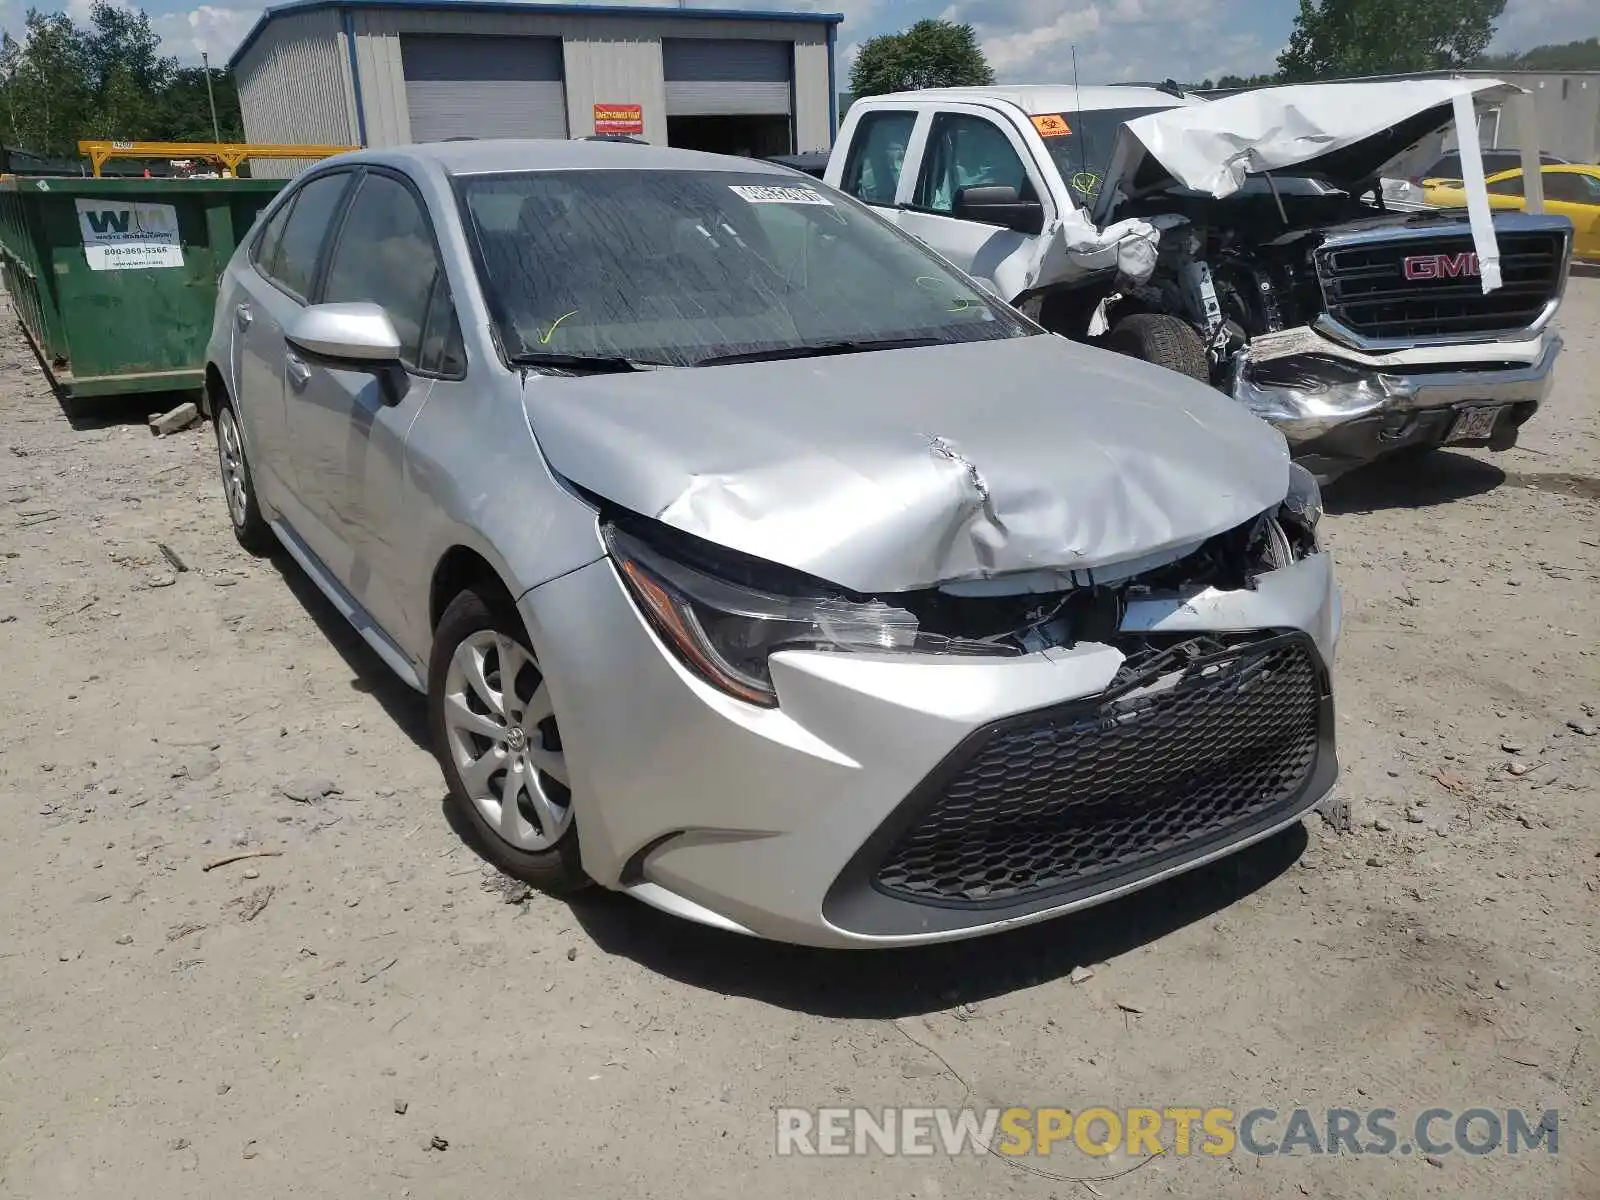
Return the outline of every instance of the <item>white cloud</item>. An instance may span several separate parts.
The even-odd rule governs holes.
[[[957,0],[944,11],[948,18],[972,23],[999,78],[1010,81],[1059,82],[1071,79],[1073,46],[1077,48],[1079,78],[1084,83],[1172,79],[1189,82],[1226,73],[1254,73],[1272,68],[1277,51],[1256,32],[1220,32],[1261,26],[1261,15],[1248,0],[1188,0],[1180,6],[1158,0]]]
[[[1527,50],[1539,45],[1557,44],[1600,36],[1600,19],[1592,0],[1509,0],[1490,48],[1497,52]]]
[[[242,40],[259,15],[260,10],[203,5],[191,11],[165,14],[151,17],[152,27],[161,38],[161,53],[177,56],[185,64],[194,65],[200,63],[202,51],[209,54],[212,65],[220,67]]]

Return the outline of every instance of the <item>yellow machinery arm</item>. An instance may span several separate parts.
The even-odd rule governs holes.
[[[197,158],[221,161],[235,176],[241,162],[251,158],[323,158],[357,149],[353,146],[333,145],[281,145],[212,143],[119,141],[91,139],[78,141],[78,151],[91,160],[94,177],[100,177],[104,163],[112,158],[174,159]]]

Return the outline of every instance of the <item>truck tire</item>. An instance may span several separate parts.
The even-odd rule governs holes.
[[[1174,315],[1155,313],[1136,313],[1120,319],[1106,336],[1105,343],[1108,349],[1149,362],[1209,384],[1210,373],[1204,346],[1199,336],[1189,324]]]

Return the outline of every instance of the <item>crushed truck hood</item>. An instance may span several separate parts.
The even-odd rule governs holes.
[[[1117,191],[1130,198],[1177,184],[1223,198],[1239,188],[1248,174],[1294,168],[1345,187],[1368,179],[1418,141],[1452,122],[1454,98],[1465,94],[1476,104],[1499,103],[1519,90],[1493,79],[1439,79],[1364,83],[1290,85],[1243,92],[1202,105],[1176,107],[1127,121],[1121,128],[1099,196],[1102,205],[1111,203]]]
[[[1462,151],[1469,214],[1485,293],[1500,285],[1499,258],[1477,147],[1474,106],[1503,102],[1521,90],[1494,79],[1429,79],[1382,82],[1294,85],[1243,92],[1202,105],[1178,107],[1126,121],[1120,130],[1093,214],[1101,225],[1113,214],[1119,197],[1133,199],[1177,184],[1220,198],[1237,191],[1248,175],[1290,169],[1348,187],[1371,179],[1420,141],[1453,122]]]
[[[796,569],[859,592],[889,592],[1012,574],[1114,567],[1186,549],[1277,504],[1287,491],[1288,459],[1283,436],[1211,388],[1143,362],[1042,336],[763,363],[570,378],[530,375],[522,392],[530,425],[551,467],[575,484],[615,504],[723,546]]]

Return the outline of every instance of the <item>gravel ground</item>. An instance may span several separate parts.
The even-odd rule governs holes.
[[[246,558],[229,535],[208,430],[153,439],[134,410],[72,425],[63,416],[9,314],[0,313],[0,1192],[15,1197],[413,1196],[982,1197],[1600,1196],[1600,1013],[1594,919],[1600,908],[1600,738],[1579,732],[1600,722],[1600,277],[1575,278],[1562,316],[1568,343],[1555,396],[1510,454],[1442,453],[1423,464],[1360,472],[1329,492],[1328,538],[1339,560],[1347,617],[1337,674],[1345,833],[1317,819],[1243,855],[1138,897],[1003,938],[911,953],[835,956],[739,939],[683,925],[608,893],[564,903],[498,885],[446,822],[419,699],[395,683],[294,565]],[[773,1153],[774,1106],[963,1104],[1161,1106],[1559,1109],[1559,1155],[1112,1157],[789,1159]],[[270,853],[206,871],[206,864],[243,851]],[[306,802],[307,781],[336,789]]]

